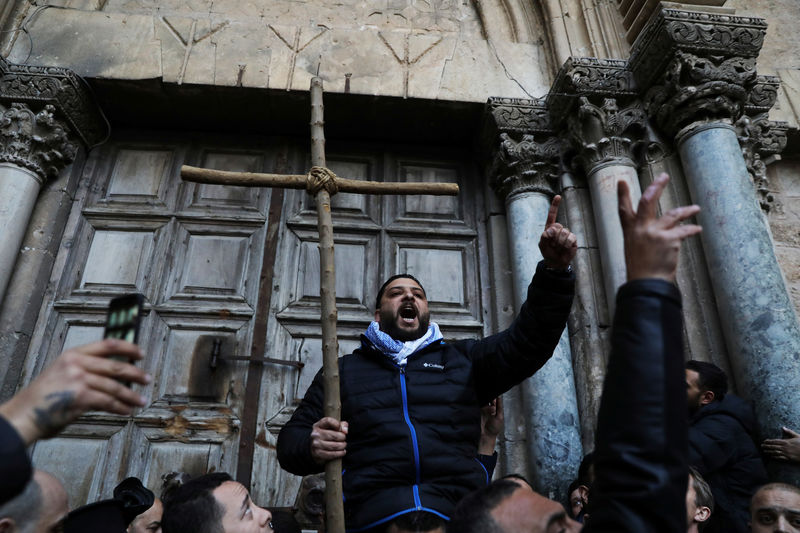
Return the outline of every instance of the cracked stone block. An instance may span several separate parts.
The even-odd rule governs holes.
[[[31,51],[29,39],[17,39],[8,59],[13,62],[33,64],[61,66],[70,68],[80,75],[88,77],[131,79],[144,79],[161,77],[160,45],[154,33],[152,17],[147,16],[59,9],[45,9],[27,26],[34,46]],[[87,46],[87,42],[98,45]]]

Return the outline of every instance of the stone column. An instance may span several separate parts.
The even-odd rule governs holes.
[[[492,186],[506,205],[515,305],[518,310],[527,295],[527,289],[541,255],[538,248],[538,242],[558,182],[560,151],[560,143],[550,129],[546,106],[543,101],[491,99],[488,104],[493,133],[490,137],[496,140],[490,173]],[[525,468],[537,490],[551,497],[563,498],[582,456],[578,412],[569,341],[566,329],[552,358],[531,378],[524,381],[518,389],[516,398],[512,397],[506,412],[510,414],[506,438],[522,440],[527,446]]]
[[[797,383],[800,376],[800,328],[775,256],[769,231],[759,206],[758,195],[748,170],[733,124],[741,120],[746,105],[764,90],[765,81],[756,76],[755,61],[767,29],[763,19],[663,9],[638,40],[630,63],[642,87],[649,88],[646,98],[650,112],[664,132],[675,137],[692,198],[703,208],[697,219],[703,225],[702,242],[708,262],[716,299],[738,392],[754,401],[762,436],[777,436],[781,425],[788,425],[800,419]],[[800,480],[800,469],[780,466],[780,477],[796,483]]]
[[[596,231],[598,237],[609,316],[613,317],[616,290],[626,281],[623,238],[617,210],[617,182],[626,181],[630,188],[634,205],[638,202],[641,192],[637,171],[637,155],[644,143],[648,115],[635,99],[637,93],[632,73],[627,69],[626,61],[588,58],[569,58],[559,72],[547,100],[555,123],[566,127],[573,147],[577,154],[574,162],[581,167],[589,184]]]
[[[64,226],[71,204],[72,187],[77,180],[60,179],[61,171],[72,162],[78,153],[103,141],[109,135],[109,128],[85,83],[69,70],[61,68],[10,64],[0,57],[0,229],[0,364],[0,397],[8,397],[16,387],[29,340],[33,330]],[[32,232],[29,223],[35,211],[37,232]],[[41,189],[46,189],[44,205],[37,201]]]

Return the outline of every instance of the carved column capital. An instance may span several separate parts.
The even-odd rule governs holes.
[[[660,128],[673,137],[682,129],[695,123],[720,121],[735,122],[743,113],[750,94],[757,86],[756,61],[766,33],[766,22],[760,18],[662,8],[651,21],[634,44],[629,65],[639,86],[646,91],[645,106]]]
[[[10,64],[0,56],[0,161],[11,163],[31,170],[42,180],[54,176],[74,159],[80,142],[88,148],[103,142],[109,134],[109,127],[86,84],[70,70],[62,68]]]
[[[623,164],[636,167],[637,150],[643,143],[647,125],[647,115],[636,100],[638,92],[633,74],[628,68],[627,61],[570,57],[559,71],[547,99],[554,124],[566,127],[571,144],[578,154],[575,161],[581,164],[587,174],[600,165],[609,164]]]
[[[14,103],[7,107],[0,103],[0,162],[11,163],[30,170],[35,173],[42,183],[46,178],[55,176],[73,160],[77,152],[77,145],[70,141],[65,123],[54,117],[55,108],[49,104],[36,114],[27,104]]]
[[[753,116],[743,115],[735,124],[737,135],[748,171],[758,193],[761,207],[764,211],[769,212],[775,199],[770,193],[766,169],[767,165],[780,159],[780,152],[786,147],[788,126],[786,122],[768,120],[767,112]]]
[[[487,103],[483,131],[483,147],[490,184],[501,199],[506,199],[512,195],[530,191],[540,192],[552,196],[557,193],[560,171],[561,143],[554,135],[547,106],[544,100],[536,100],[501,98],[490,98]]]

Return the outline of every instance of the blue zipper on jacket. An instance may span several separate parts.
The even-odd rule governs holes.
[[[421,478],[420,467],[419,452],[416,431],[410,420],[408,409],[408,403],[405,372],[405,367],[400,367],[400,380],[403,410],[405,421],[410,431],[414,456],[416,479],[416,483],[413,487],[414,500],[417,508],[421,508],[421,501],[419,497],[418,486]]]

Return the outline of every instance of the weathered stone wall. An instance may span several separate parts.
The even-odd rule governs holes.
[[[32,39],[18,38],[9,59],[14,62],[66,66],[87,77],[121,79],[159,79],[169,83],[307,90],[310,79],[318,70],[329,92],[344,92],[348,74],[350,93],[483,102],[490,96],[531,97],[544,95],[549,88],[548,63],[543,28],[531,5],[521,0],[490,6],[477,0],[341,0],[333,3],[322,0],[280,0],[265,2],[230,0],[57,0],[26,22]]]

